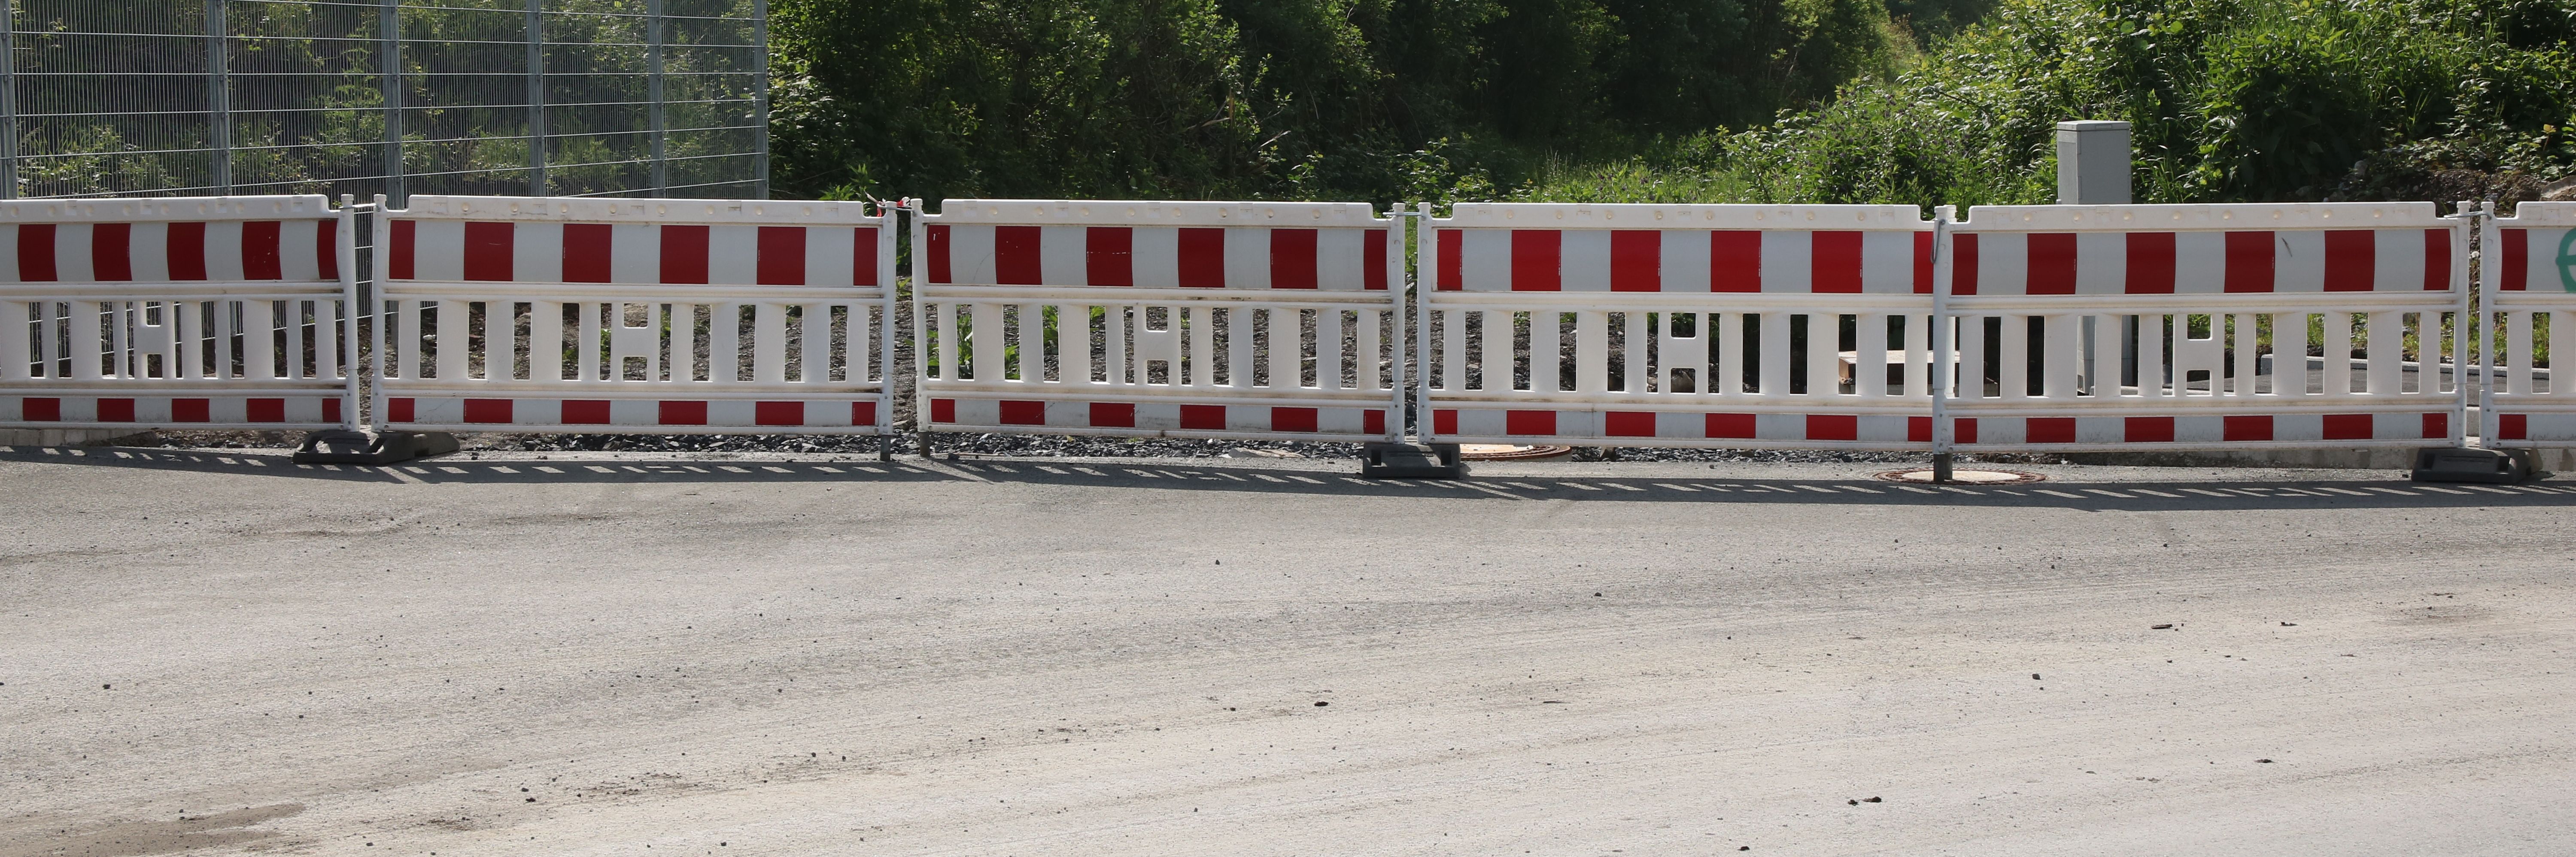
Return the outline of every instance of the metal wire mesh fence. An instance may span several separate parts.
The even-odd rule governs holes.
[[[167,0],[132,4],[86,0],[0,0],[7,24],[0,91],[0,198],[281,193],[386,194],[397,204],[410,193],[766,197],[765,0]]]

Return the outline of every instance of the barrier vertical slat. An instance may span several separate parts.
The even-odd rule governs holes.
[[[1305,347],[1302,334],[1302,311],[1272,307],[1265,311],[1268,327],[1269,386],[1276,390],[1292,389],[1301,386]]]
[[[1858,315],[1855,320],[1855,348],[1851,365],[1855,393],[1865,397],[1879,397],[1887,394],[1886,359],[1889,315],[1870,313]]]
[[[1589,393],[1605,392],[1608,388],[1607,314],[1596,310],[1581,310],[1574,313],[1576,337],[1576,366],[1575,391]]]
[[[1342,343],[1345,310],[1339,309],[1317,311],[1313,361],[1316,386],[1324,390],[1344,389],[1341,368],[1344,362]],[[1374,362],[1374,352],[1364,355],[1369,362]]]
[[[31,327],[34,323],[35,307],[31,301],[0,301],[0,381],[22,381],[30,379],[31,360],[37,356],[31,336]]]
[[[1649,356],[1648,345],[1651,341],[1649,313],[1629,312],[1622,314],[1624,342],[1629,345],[1624,350],[1626,358],[1623,368],[1623,392],[1639,395],[1655,392],[1661,385],[1649,384]],[[1670,319],[1660,319],[1668,323]]]
[[[70,379],[78,381],[98,381],[103,375],[102,359],[103,344],[100,340],[102,307],[100,301],[66,301],[66,321],[69,344]]]

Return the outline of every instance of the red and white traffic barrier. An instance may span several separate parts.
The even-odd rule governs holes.
[[[2482,246],[2490,248],[2480,284],[2482,329],[2492,340],[2480,352],[2481,444],[2494,449],[2576,445],[2576,379],[2562,367],[2542,367],[2555,332],[2576,324],[2576,203],[2526,202],[2519,205],[2513,218],[2497,218],[2490,203]]]
[[[0,426],[19,428],[156,428],[315,429],[352,426],[357,415],[352,361],[354,289],[348,215],[320,196],[0,201],[0,319],[0,420]]]
[[[1915,207],[1883,206],[1461,204],[1450,217],[1430,220],[1420,269],[1431,274],[1415,339],[1427,375],[1417,410],[1429,414],[1425,441],[1734,447],[1928,448],[1933,225]],[[1571,365],[1562,359],[1567,338],[1574,344]]]
[[[1365,203],[1311,203],[947,200],[938,214],[915,209],[915,315],[925,336],[918,358],[920,408],[925,430],[1359,441],[1400,439],[1401,409],[1403,240],[1394,220],[1376,217]]]
[[[414,196],[408,210],[386,211],[377,218],[377,293],[392,323],[378,326],[374,420],[379,429],[647,433],[882,433],[889,424],[894,223],[852,202]]]
[[[1983,206],[1945,232],[1949,245],[1942,313],[1956,332],[1955,382],[1940,402],[1956,448],[1970,450],[2234,449],[2267,446],[2430,446],[2456,442],[2463,433],[2465,399],[2454,322],[2466,312],[2466,221],[2441,217],[2430,202],[2251,205]]]

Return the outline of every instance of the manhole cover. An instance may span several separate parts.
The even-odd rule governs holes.
[[[1460,449],[1460,458],[1465,460],[1486,461],[1531,460],[1554,458],[1570,454],[1574,450],[1569,446],[1547,445],[1528,446],[1493,444],[1461,444]]]
[[[1960,468],[1952,471],[1952,482],[1962,484],[2005,484],[2043,481],[2045,477],[2040,474],[2022,471]],[[1885,481],[1928,484],[1934,481],[1934,471],[1928,468],[1922,469],[1891,471],[1878,474],[1877,478]]]

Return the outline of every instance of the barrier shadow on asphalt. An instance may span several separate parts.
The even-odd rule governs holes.
[[[934,461],[903,457],[887,463],[863,456],[809,460],[654,460],[565,458],[490,460],[444,456],[387,466],[299,465],[282,454],[170,448],[0,446],[0,460],[387,484],[918,483],[1004,483],[1098,489],[1291,494],[1476,501],[2019,507],[2116,511],[2306,508],[2432,508],[2510,505],[2576,506],[2576,485],[2557,483],[2510,485],[2426,485],[2391,479],[2383,481],[2087,483],[2071,480],[1992,486],[1929,486],[1864,479],[1783,479],[1480,475],[1454,480],[1364,480],[1346,472],[1198,459],[1142,459],[1115,463],[1031,459]]]

